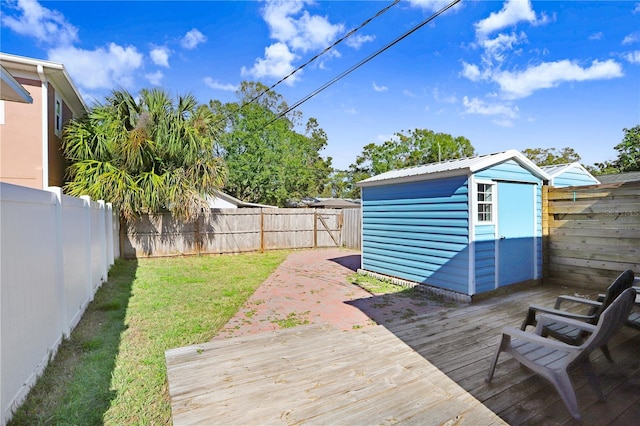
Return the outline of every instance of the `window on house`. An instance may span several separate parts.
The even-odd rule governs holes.
[[[478,217],[477,215],[478,222],[493,222],[494,206],[493,185],[491,184],[479,183],[477,186],[477,207]]]
[[[0,125],[4,125],[5,123],[5,102],[4,100],[0,100]]]
[[[63,118],[62,115],[62,102],[60,98],[56,95],[55,99],[54,110],[55,118],[54,116],[55,134],[60,137],[62,133]]]

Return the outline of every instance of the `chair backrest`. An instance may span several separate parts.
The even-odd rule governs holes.
[[[603,313],[609,305],[613,303],[613,301],[617,299],[619,295],[632,286],[634,281],[634,274],[632,270],[626,270],[619,275],[609,286],[606,291],[604,298],[600,307],[595,310],[593,314],[597,317]]]
[[[575,358],[571,361],[572,363],[588,355],[592,351],[608,343],[612,336],[623,326],[629,315],[635,302],[636,292],[634,288],[628,288],[615,300],[610,304],[600,316],[595,330],[591,335],[580,347],[581,351],[575,354]]]

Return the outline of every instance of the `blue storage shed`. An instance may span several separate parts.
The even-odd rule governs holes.
[[[544,166],[540,168],[545,172],[546,172],[550,179],[549,184],[550,186],[559,187],[594,185],[600,184],[600,181],[596,178],[578,162],[556,165]]]
[[[547,174],[518,151],[511,150],[492,154],[431,164],[387,172],[359,182],[362,193],[362,270],[427,285],[468,297],[513,284],[542,278],[542,186],[549,178]]]

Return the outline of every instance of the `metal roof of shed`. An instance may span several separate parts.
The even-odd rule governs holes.
[[[515,150],[508,150],[501,152],[466,158],[451,160],[390,171],[366,179],[357,183],[357,186],[364,187],[407,182],[436,179],[451,176],[457,176],[474,173],[512,159],[517,162],[536,176],[544,180],[549,180],[550,178],[548,174],[519,152]]]

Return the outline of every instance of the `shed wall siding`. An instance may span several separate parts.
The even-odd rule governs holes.
[[[475,271],[476,293],[481,293],[495,289],[496,285],[496,271],[495,256],[496,250],[495,229],[495,225],[477,225],[475,228]]]
[[[520,164],[513,160],[509,160],[507,161],[477,172],[475,175],[477,179],[487,179],[497,181],[501,180],[506,181],[521,182],[541,184],[541,180],[535,176],[528,170],[521,166]]]
[[[553,179],[553,186],[557,187],[578,186],[591,185],[598,184],[592,177],[581,170],[576,168],[573,168],[558,176]]]
[[[435,180],[362,188],[363,208],[363,240],[362,259],[363,269],[439,287],[466,294],[469,286],[468,269],[469,255],[468,251],[469,243],[468,232],[469,216],[467,177],[462,176]]]

